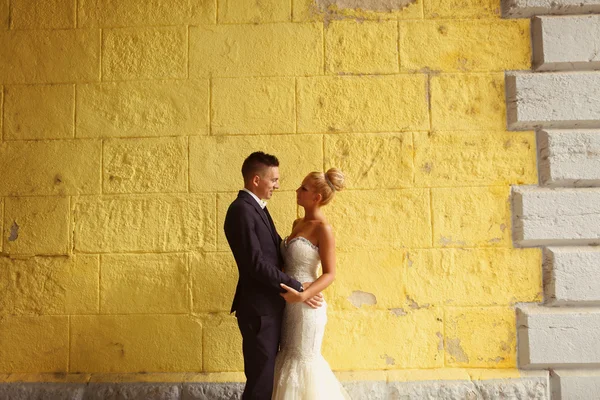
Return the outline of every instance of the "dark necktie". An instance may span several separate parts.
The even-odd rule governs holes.
[[[268,210],[266,206],[263,209],[263,210],[265,213],[269,222],[272,231],[275,235],[276,230],[275,229],[274,223]]]

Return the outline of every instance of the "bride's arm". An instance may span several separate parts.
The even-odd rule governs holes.
[[[288,302],[304,302],[312,298],[317,295],[330,285],[335,280],[335,238],[332,229],[330,225],[323,225],[319,233],[319,253],[321,260],[323,274],[301,293],[289,288],[282,284],[283,288],[289,291],[281,294]]]

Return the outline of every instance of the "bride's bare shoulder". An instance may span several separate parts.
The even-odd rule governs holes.
[[[333,229],[331,225],[326,221],[319,221],[316,225],[316,229],[320,236],[321,235],[323,234],[328,235],[333,234]]]

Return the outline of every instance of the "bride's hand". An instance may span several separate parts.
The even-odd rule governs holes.
[[[280,293],[280,295],[284,298],[286,302],[291,303],[303,302],[306,300],[304,292],[302,293],[301,293],[290,287],[282,283],[281,282],[280,286],[287,291],[284,293]]]
[[[322,303],[324,299],[323,295],[319,292],[311,298],[308,299],[304,301],[305,304],[314,309],[316,309],[322,306]]]

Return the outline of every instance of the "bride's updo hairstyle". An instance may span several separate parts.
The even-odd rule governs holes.
[[[332,168],[325,173],[319,172],[312,172],[308,175],[316,192],[322,195],[321,205],[326,205],[333,199],[335,192],[343,190],[345,188],[344,179],[344,175],[340,169]]]

